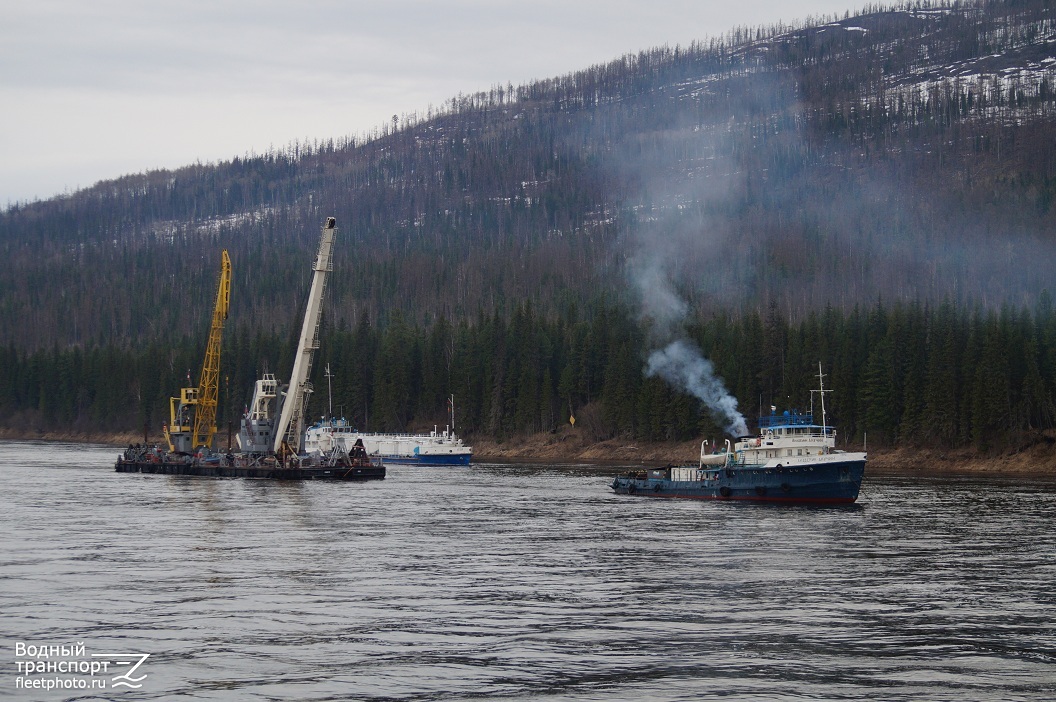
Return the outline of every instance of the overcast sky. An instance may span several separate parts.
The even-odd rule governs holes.
[[[720,36],[733,27],[766,25],[852,11],[867,4],[862,0],[485,0],[87,0],[0,0],[0,207],[88,187],[98,181],[148,170],[224,160],[302,141],[363,134],[398,115],[424,111],[457,94],[562,75],[639,50]]]

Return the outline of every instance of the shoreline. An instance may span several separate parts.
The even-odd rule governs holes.
[[[616,439],[597,442],[589,439],[584,432],[568,427],[557,431],[502,441],[480,437],[466,437],[466,444],[474,448],[474,463],[533,463],[595,465],[601,467],[629,467],[695,463],[699,458],[700,442],[638,442]],[[884,475],[934,477],[951,476],[985,476],[998,477],[1032,476],[1056,479],[1056,447],[1047,439],[1018,450],[996,455],[981,455],[973,449],[938,450],[909,448],[879,449],[869,451],[868,473]],[[112,445],[118,450],[130,444],[143,443],[144,435],[131,432],[61,432],[29,431],[0,428],[0,440],[58,442]],[[159,444],[164,440],[158,435],[149,437],[148,445]],[[220,445],[227,445],[225,436]],[[861,450],[850,446],[846,450]]]
[[[700,441],[649,443],[614,439],[600,442],[582,443],[552,435],[538,435],[527,440],[504,442],[484,440],[473,443],[475,462],[534,462],[657,467],[669,464],[693,464],[699,460]],[[973,449],[936,450],[899,447],[868,450],[867,474],[882,475],[931,477],[954,476],[1032,476],[1056,479],[1056,452],[1050,444],[1044,443],[1000,455],[981,455]],[[861,447],[847,446],[843,450],[856,451]]]

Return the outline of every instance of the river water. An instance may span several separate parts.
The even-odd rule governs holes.
[[[858,504],[847,508],[782,507],[615,496],[607,486],[615,469],[584,466],[478,465],[468,468],[390,467],[387,480],[356,484],[196,478],[114,473],[117,448],[33,442],[0,442],[0,612],[9,672],[0,683],[0,696],[21,699],[236,700],[718,700],[1032,700],[1056,698],[1056,483],[1039,480],[872,477],[867,473]],[[112,663],[106,674],[24,672],[42,661],[27,645],[49,651],[46,661],[98,660]],[[116,655],[150,654],[134,672],[140,688],[113,687]],[[25,687],[56,678],[55,689]],[[72,685],[110,685],[93,691]]]

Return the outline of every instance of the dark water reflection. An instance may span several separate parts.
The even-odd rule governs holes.
[[[451,469],[390,468],[388,480],[359,484],[288,483],[116,474],[111,469],[116,449],[49,444],[0,443],[0,474],[9,507],[1,511],[3,629],[13,673],[14,641],[58,644],[83,640],[90,651],[116,647],[150,654],[142,692],[107,692],[130,699],[344,700],[547,699],[747,699],[1030,700],[1056,697],[1056,483],[1038,481],[866,478],[858,506],[825,509],[670,501],[616,496],[606,487],[613,470],[585,467],[485,465]],[[39,699],[90,698],[87,694],[52,693]],[[10,683],[0,683],[0,695],[18,695]]]

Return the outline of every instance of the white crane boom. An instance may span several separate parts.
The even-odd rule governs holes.
[[[313,389],[308,380],[315,350],[318,348],[323,296],[327,273],[332,270],[332,252],[336,234],[336,219],[329,216],[322,231],[318,254],[314,266],[314,272],[300,338],[286,397],[283,403],[280,418],[274,436],[274,452],[279,453],[284,443],[294,452],[299,453],[303,434],[304,416],[308,398]]]

